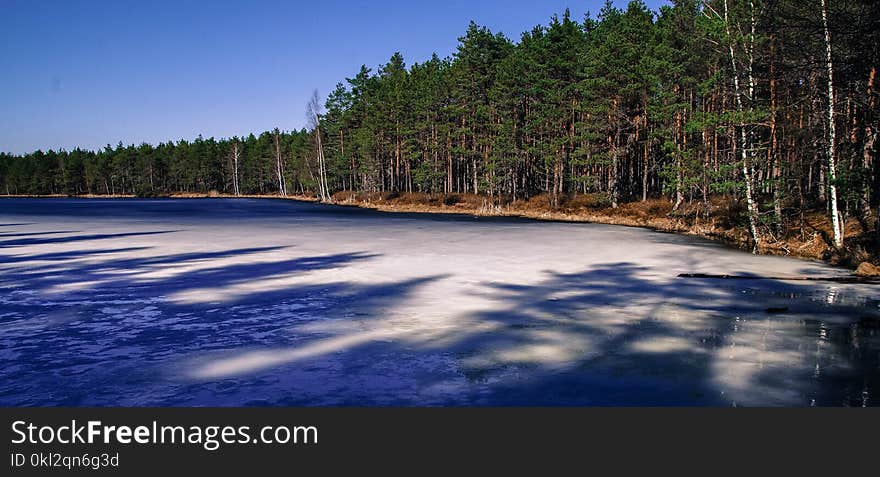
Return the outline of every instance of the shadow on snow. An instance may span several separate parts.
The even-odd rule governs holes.
[[[449,277],[432,275],[380,283],[345,281],[345,269],[378,256],[361,252],[258,261],[260,253],[286,253],[282,246],[130,258],[112,256],[115,252],[141,251],[143,247],[0,256],[0,395],[2,405],[740,405],[876,405],[880,336],[876,311],[815,295],[818,288],[770,280],[729,285],[706,279],[657,279],[646,276],[647,270],[632,263],[608,263],[574,273],[548,272],[535,283],[483,283],[470,291],[494,305],[452,317],[437,309],[434,317],[406,316],[406,302],[416,290]],[[64,237],[66,243],[161,232]],[[4,241],[0,246],[60,243],[51,238]],[[331,281],[309,282],[309,272],[333,272]],[[778,315],[765,312],[768,302],[789,311]],[[211,261],[225,259],[246,261],[217,266]]]

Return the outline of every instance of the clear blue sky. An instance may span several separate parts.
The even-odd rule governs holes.
[[[40,149],[99,148],[106,144],[152,142],[203,137],[227,137],[279,127],[288,130],[305,125],[305,105],[314,88],[324,95],[338,82],[354,74],[362,63],[374,69],[396,51],[400,51],[408,63],[427,60],[435,50],[441,57],[452,54],[470,19],[517,40],[521,33],[570,7],[573,17],[580,20],[588,10],[596,14],[604,0],[450,0],[431,2],[396,0],[239,1],[90,0],[86,1],[0,0],[0,151],[22,153]],[[647,0],[646,4],[655,11],[665,0]],[[627,1],[614,2],[623,8]]]

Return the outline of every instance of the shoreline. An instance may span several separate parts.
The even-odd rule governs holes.
[[[488,198],[482,197],[483,203],[479,206],[473,203],[461,202],[453,204],[403,203],[397,199],[404,197],[353,200],[355,193],[342,200],[332,200],[325,204],[347,207],[355,207],[389,213],[411,213],[465,215],[480,217],[503,217],[527,219],[547,222],[588,223],[642,228],[657,232],[700,238],[748,252],[749,244],[742,234],[735,230],[720,230],[709,225],[690,225],[680,218],[664,215],[637,217],[608,213],[616,209],[602,208],[595,210],[586,209],[577,211],[526,209],[520,206],[497,206],[487,205]],[[59,198],[92,199],[268,199],[315,203],[321,203],[316,196],[295,194],[284,197],[277,194],[249,194],[235,195],[223,193],[176,193],[151,197],[118,194],[110,195],[85,194],[81,195],[0,195],[0,199],[8,198],[47,199]],[[815,247],[807,248],[813,243],[798,243],[790,241],[779,241],[770,243],[764,242],[759,246],[757,254],[795,257],[817,261],[854,270],[859,263],[846,256],[834,255],[826,256],[816,253]]]

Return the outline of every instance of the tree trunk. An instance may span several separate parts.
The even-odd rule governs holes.
[[[777,128],[777,88],[775,63],[776,61],[776,38],[774,33],[770,38],[770,100],[771,104],[770,109],[770,148],[768,153],[771,173],[776,235],[777,239],[781,239],[784,231],[781,200],[780,181],[780,175],[781,171],[779,163]]]
[[[753,186],[748,153],[748,140],[745,125],[740,119],[739,130],[740,128],[740,153],[742,164],[742,171],[746,188],[747,211],[749,226],[749,230],[753,244],[753,253],[757,252],[759,244],[757,229],[757,207],[753,197]],[[741,95],[738,72],[735,56],[733,43],[731,39],[730,26],[728,16],[728,1],[724,0],[724,18],[728,47],[729,59],[730,59],[734,83],[734,95],[736,103],[736,108],[738,112],[742,113],[744,108]]]
[[[321,133],[317,115],[315,119],[316,123],[315,131],[317,147],[319,193],[321,202],[325,202],[329,201],[329,196],[326,175],[326,166],[322,143]]]
[[[836,177],[836,130],[834,118],[834,71],[833,66],[831,37],[827,19],[826,0],[820,0],[826,55],[827,83],[828,101],[826,114],[827,126],[827,159],[828,179],[834,243],[835,247],[839,248],[843,247],[843,232],[839,213]]]
[[[642,186],[642,202],[646,202],[648,195],[649,156],[650,136],[650,132],[648,128],[648,115],[647,94],[643,94],[643,100],[644,104],[643,108],[644,112],[644,122],[645,136],[643,150],[643,163]]]
[[[236,196],[240,196],[239,173],[239,167],[240,151],[239,146],[237,140],[233,144],[233,192]]]
[[[619,191],[618,180],[619,158],[618,143],[619,145],[620,126],[616,122],[617,111],[619,102],[616,98],[613,102],[613,111],[609,121],[614,124],[614,135],[609,137],[609,149],[612,160],[610,174],[609,189],[612,208],[618,208]]]
[[[279,194],[283,197],[287,197],[283,172],[283,168],[280,138],[280,131],[276,130],[274,136],[275,167],[279,190]]]
[[[673,132],[675,147],[675,171],[676,169],[675,201],[673,207],[673,211],[676,211],[680,207],[684,200],[683,195],[682,183],[683,181],[683,165],[681,159],[683,153],[683,149],[679,144],[679,139],[682,129],[682,115],[681,111],[676,111],[675,116],[675,129]]]
[[[867,89],[867,110],[864,119],[863,164],[864,183],[862,197],[863,218],[867,224],[870,220],[872,215],[871,206],[871,200],[876,198],[872,197],[872,188],[876,184],[877,178],[872,176],[877,173],[875,165],[874,151],[877,134],[874,124],[876,101],[874,88],[876,79],[876,67],[872,67],[869,74]]]

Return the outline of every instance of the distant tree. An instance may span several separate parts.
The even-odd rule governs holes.
[[[327,170],[322,141],[321,122],[321,101],[316,89],[307,105],[307,117],[314,134],[316,147],[317,171],[317,179],[319,191],[319,197],[322,202],[326,202],[330,200],[327,183]]]
[[[235,137],[230,140],[230,158],[232,171],[233,193],[237,196],[241,195],[239,175],[241,156],[241,148],[239,139]]]
[[[277,127],[273,130],[272,137],[273,151],[275,162],[275,172],[278,185],[278,193],[283,197],[287,197],[286,186],[284,175],[283,158],[281,142],[281,132]]]

